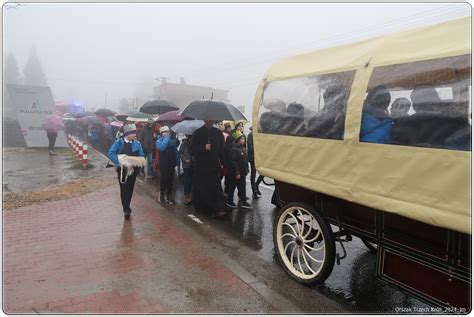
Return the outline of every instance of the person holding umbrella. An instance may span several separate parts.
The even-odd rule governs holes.
[[[195,158],[194,184],[193,191],[193,198],[195,209],[199,212],[208,212],[213,217],[221,217],[225,215],[225,200],[220,181],[220,173],[224,159],[223,147],[224,143],[223,134],[219,129],[213,127],[213,121],[206,120],[204,126],[196,130],[193,135],[191,142],[191,148]]]
[[[204,126],[195,131],[192,138],[191,146],[195,159],[194,185],[193,198],[195,209],[200,212],[208,212],[214,217],[221,217],[225,215],[225,200],[220,180],[220,174],[223,166],[224,158],[224,137],[223,132],[218,129],[213,127],[213,122],[224,120],[246,120],[245,116],[234,106],[226,102],[214,100],[196,100],[190,103],[179,115],[182,117],[189,117],[202,120],[205,122]]]
[[[51,155],[57,155],[54,151],[54,147],[58,132],[60,129],[64,128],[63,118],[55,114],[52,115],[48,116],[42,126],[46,131],[49,143],[48,148],[50,156]]]

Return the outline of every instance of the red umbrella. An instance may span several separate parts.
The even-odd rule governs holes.
[[[64,128],[64,124],[63,119],[62,117],[55,114],[46,117],[45,121],[43,124],[43,128],[48,132],[57,133],[60,129]]]
[[[177,114],[181,111],[179,110],[173,110],[175,111],[170,111],[163,114],[159,116],[159,118],[155,121],[160,122],[179,122],[183,120],[183,117],[182,117]]]

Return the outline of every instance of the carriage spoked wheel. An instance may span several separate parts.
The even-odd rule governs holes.
[[[331,228],[326,220],[314,208],[307,204],[298,202],[293,202],[282,207],[275,219],[274,232],[274,244],[278,258],[284,269],[292,278],[305,285],[315,285],[324,281],[330,274],[333,268],[335,259],[335,244]]]

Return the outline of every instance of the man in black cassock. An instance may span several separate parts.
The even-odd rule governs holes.
[[[194,132],[192,139],[192,151],[195,157],[195,166],[193,190],[193,198],[195,209],[199,212],[205,212],[214,217],[221,217],[225,215],[225,197],[221,186],[220,175],[224,158],[224,137],[222,131],[212,126],[213,121],[205,121],[205,125]]]

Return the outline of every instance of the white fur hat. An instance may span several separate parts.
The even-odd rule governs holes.
[[[165,125],[165,126],[160,127],[159,131],[160,133],[160,134],[164,132],[170,132],[170,128],[169,127]]]

